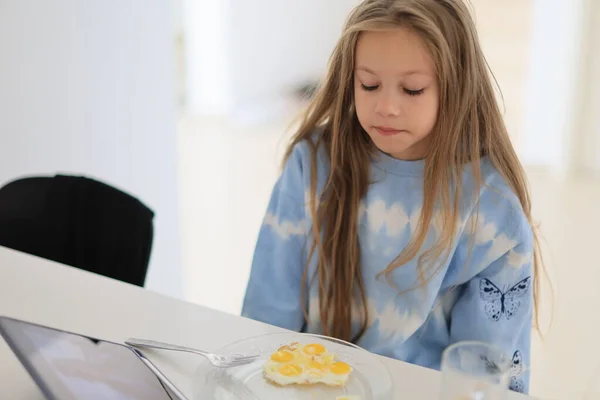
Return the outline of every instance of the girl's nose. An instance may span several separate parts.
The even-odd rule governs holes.
[[[384,117],[397,117],[400,113],[400,100],[396,94],[388,92],[383,92],[377,101],[375,111],[379,114]]]

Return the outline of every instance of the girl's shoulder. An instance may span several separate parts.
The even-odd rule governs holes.
[[[492,163],[487,157],[482,158],[480,165],[482,181],[481,196],[483,201],[488,201],[503,202],[507,206],[522,209],[520,201],[517,195],[514,191],[509,183],[496,167]]]
[[[298,190],[301,188],[309,189],[312,178],[312,172],[313,166],[316,166],[318,188],[322,185],[328,174],[329,164],[327,155],[322,146],[318,145],[318,132],[316,132],[308,138],[303,139],[294,144],[290,151],[288,156],[284,163],[283,168],[279,179],[284,186]],[[314,157],[316,157],[316,164],[314,164]]]
[[[325,168],[329,167],[328,157],[322,144],[320,144],[320,136],[322,133],[323,128],[316,128],[308,137],[300,140],[296,143],[293,146],[286,161],[284,168],[289,168],[301,170],[305,174],[309,172],[313,164],[313,157],[316,157],[317,170],[320,172]]]
[[[486,225],[491,229],[492,225],[498,233],[504,232],[510,236],[527,237],[531,236],[531,226],[518,196],[509,183],[488,158],[483,158],[480,164],[482,183],[478,191],[478,196],[468,196],[474,192],[476,182],[471,169],[467,172],[466,186],[464,193],[468,200],[467,205],[468,219],[476,215],[481,220],[478,224]]]
[[[325,127],[321,126],[320,127],[316,127],[307,135],[303,138],[297,141],[293,148],[292,152],[301,155],[306,156],[311,155],[314,150],[318,150],[323,151],[322,138],[325,132]]]

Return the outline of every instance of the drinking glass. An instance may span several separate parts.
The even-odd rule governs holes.
[[[494,346],[481,342],[467,341],[457,343],[450,346],[443,352],[441,365],[442,381],[440,396],[440,400],[507,400],[510,375],[510,369],[511,359],[506,353]]]

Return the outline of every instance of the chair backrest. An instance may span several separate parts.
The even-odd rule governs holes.
[[[144,286],[153,240],[153,211],[134,197],[102,182],[85,177],[58,175],[54,177],[30,177],[13,181],[0,189],[0,245],[82,269],[125,282],[140,286]]]

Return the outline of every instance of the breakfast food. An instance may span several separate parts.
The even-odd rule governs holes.
[[[263,367],[264,376],[268,381],[282,386],[294,384],[301,385],[310,385],[320,383],[330,386],[340,387],[345,385],[354,369],[346,363],[337,360],[337,356],[329,351],[322,345],[317,343],[302,345],[295,342],[281,347],[272,354]]]

